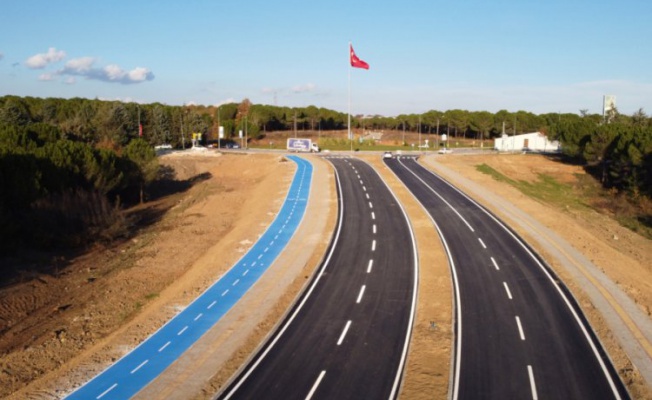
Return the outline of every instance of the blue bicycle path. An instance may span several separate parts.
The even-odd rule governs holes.
[[[287,156],[297,164],[297,169],[284,203],[276,218],[256,243],[227,273],[184,309],[133,350],[94,378],[69,395],[67,399],[124,399],[132,397],[160,374],[221,319],[261,276],[280,254],[296,231],[305,213],[312,179],[312,165],[308,161],[296,156]]]

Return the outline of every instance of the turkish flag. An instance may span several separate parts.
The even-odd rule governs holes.
[[[353,49],[351,43],[350,45],[350,62],[352,67],[358,68],[369,69],[369,64],[362,60],[358,58]]]

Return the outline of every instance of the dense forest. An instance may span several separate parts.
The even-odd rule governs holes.
[[[219,126],[223,126],[226,138],[236,137],[241,129],[250,137],[263,138],[268,132],[285,130],[320,131],[327,136],[328,131],[347,129],[347,114],[313,106],[295,108],[253,104],[247,100],[215,107],[128,103],[77,98],[69,99],[5,96],[0,99],[0,246],[7,249],[27,240],[38,246],[82,245],[104,237],[110,239],[123,233],[120,209],[123,205],[143,201],[147,193],[147,185],[156,179],[158,169],[154,145],[169,144],[176,148],[188,147],[193,133],[201,133],[204,141],[217,141]],[[561,141],[564,154],[571,160],[585,165],[604,185],[631,196],[652,196],[652,119],[641,110],[630,116],[620,114],[615,110],[607,118],[581,110],[579,114],[565,113],[534,114],[524,111],[511,112],[503,110],[497,112],[456,110],[435,111],[391,117],[375,116],[352,116],[352,128],[360,130],[400,130],[425,134],[446,133],[454,137],[491,139],[505,132],[509,134],[539,131]]]

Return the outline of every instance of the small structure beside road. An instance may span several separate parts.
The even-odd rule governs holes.
[[[494,144],[494,149],[498,151],[511,151],[544,152],[559,152],[561,149],[561,145],[559,141],[552,141],[548,139],[546,135],[540,132],[532,132],[519,135],[514,135],[510,136],[503,134],[500,138],[496,138]]]

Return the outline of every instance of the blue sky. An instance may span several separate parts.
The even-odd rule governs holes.
[[[600,114],[603,94],[616,95],[616,105],[622,113],[631,114],[640,108],[652,115],[652,0],[539,0],[321,1],[164,1],[48,1],[2,1],[0,16],[0,94],[45,97],[82,97],[150,103],[215,105],[249,98],[252,102],[293,107],[314,105],[346,112],[348,108],[348,79],[351,75],[351,113],[391,115],[458,108],[473,111],[523,110],[536,113],[577,112],[582,108]],[[370,64],[370,70],[350,69],[347,43],[351,42],[358,56]]]

